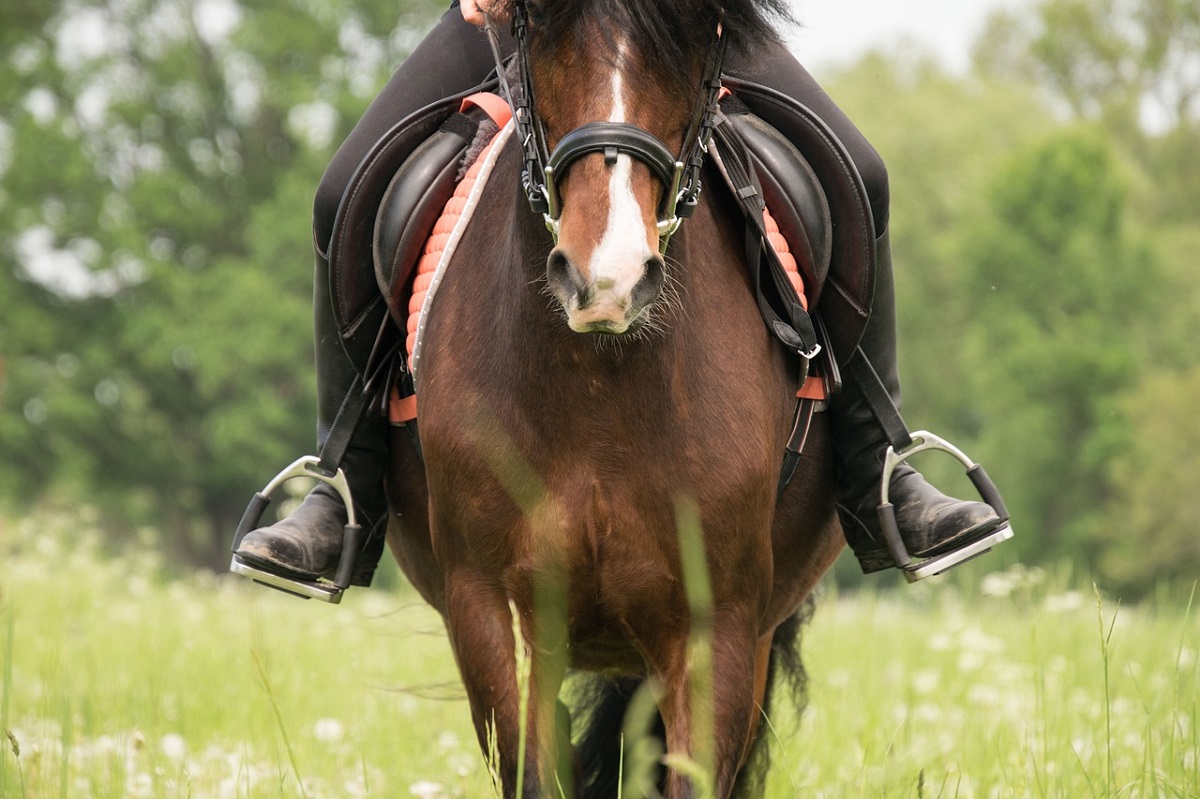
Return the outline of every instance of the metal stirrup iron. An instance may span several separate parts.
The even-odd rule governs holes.
[[[339,468],[331,475],[321,465],[321,459],[315,456],[306,456],[298,459],[282,471],[261,491],[256,493],[248,506],[236,531],[232,547],[235,553],[245,535],[260,526],[261,519],[274,494],[284,483],[299,477],[313,478],[330,486],[336,490],[347,510],[347,523],[344,528],[341,556],[333,582],[321,580],[311,581],[281,576],[244,562],[234,553],[229,570],[272,588],[307,599],[317,599],[334,604],[339,603],[353,576],[358,554],[363,542],[362,528],[356,521],[352,496],[344,472]]]
[[[899,450],[889,445],[886,452],[882,475],[880,503],[877,513],[884,539],[892,558],[910,583],[939,574],[988,552],[996,545],[1013,537],[1009,516],[1002,498],[984,469],[951,443],[927,431],[911,432],[912,444]],[[984,503],[991,506],[1000,521],[991,532],[955,550],[915,562],[904,545],[889,496],[891,478],[897,466],[918,453],[931,450],[949,453],[961,462]]]
[[[939,574],[987,552],[996,545],[1013,537],[1009,514],[999,492],[983,468],[946,440],[926,431],[910,433],[886,388],[860,346],[846,365],[846,371],[858,385],[865,401],[878,422],[889,445],[886,451],[881,481],[880,504],[877,508],[877,516],[888,551],[897,567],[910,583]],[[915,561],[904,544],[889,495],[892,476],[897,466],[918,453],[931,450],[949,453],[960,461],[984,503],[990,506],[998,518],[996,525],[977,539],[946,553]]]

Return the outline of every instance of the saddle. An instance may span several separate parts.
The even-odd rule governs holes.
[[[759,256],[754,244],[773,238],[786,241],[805,291],[807,310],[817,319],[832,374],[854,353],[870,312],[875,259],[873,219],[864,186],[847,152],[825,124],[804,106],[766,87],[726,77],[733,94],[723,99],[714,144],[721,157],[714,158],[731,192],[747,210],[747,240],[753,268],[767,270],[760,307],[769,326],[773,315],[785,319],[795,298],[770,246]],[[347,353],[364,376],[378,360],[378,349],[407,326],[412,277],[432,228],[480,146],[480,128],[498,124],[479,103],[463,103],[468,96],[491,92],[494,82],[427,107],[394,126],[375,146],[359,167],[339,207],[330,248],[330,276],[335,315]],[[762,207],[768,208],[778,230],[767,230],[762,219]]]

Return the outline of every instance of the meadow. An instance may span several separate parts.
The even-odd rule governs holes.
[[[439,618],[405,587],[352,591],[340,607],[303,602],[236,578],[176,573],[148,544],[115,554],[105,549],[86,512],[0,522],[0,727],[0,797],[105,797],[486,797],[494,795]],[[809,705],[798,723],[783,701],[770,720],[776,746],[768,797],[1200,797],[1200,625],[1189,586],[1137,606],[1124,606],[1080,578],[1012,565],[996,572],[975,563],[967,574],[896,591],[824,592],[805,637]]]

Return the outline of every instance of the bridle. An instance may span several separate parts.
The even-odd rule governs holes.
[[[680,153],[676,155],[656,136],[635,125],[605,121],[587,123],[565,134],[551,153],[548,149],[544,126],[536,112],[528,49],[529,21],[525,0],[513,0],[512,26],[521,91],[515,98],[508,82],[495,31],[489,23],[486,29],[503,89],[512,108],[523,155],[522,187],[534,212],[541,214],[556,244],[560,233],[562,206],[558,183],[577,159],[592,153],[602,153],[611,166],[620,154],[628,155],[646,165],[665,188],[657,212],[657,230],[660,254],[665,254],[669,240],[678,229],[682,220],[691,216],[698,204],[701,190],[700,173],[716,121],[726,38],[719,24],[712,45],[707,55],[701,85],[702,92],[692,116]]]

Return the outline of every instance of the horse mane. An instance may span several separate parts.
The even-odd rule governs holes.
[[[593,31],[602,31],[613,46],[612,32],[620,31],[628,44],[643,60],[647,67],[664,74],[680,71],[705,53],[714,41],[715,32],[720,23],[731,50],[747,53],[764,44],[778,40],[776,25],[792,21],[787,0],[527,0],[531,20],[544,41],[559,42],[573,36],[581,47]]]

